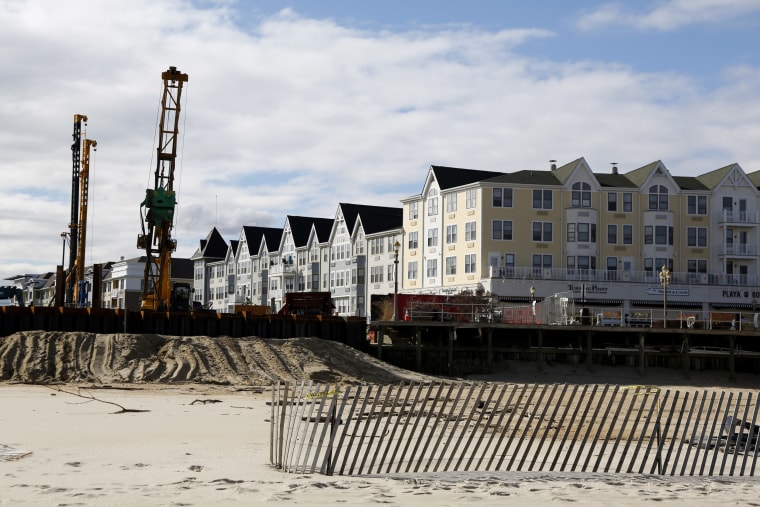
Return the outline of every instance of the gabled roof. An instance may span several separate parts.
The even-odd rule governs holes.
[[[276,233],[278,230],[281,236],[283,230],[280,228],[275,228],[255,226],[243,226],[243,234],[246,240],[249,255],[252,256],[258,255],[259,249],[263,240],[265,233]]]
[[[26,282],[25,285],[32,285],[34,290],[38,290],[42,289],[46,287],[50,287],[55,285],[55,273],[51,272],[40,274],[35,276]]]
[[[391,217],[402,216],[403,210],[400,208],[355,204],[345,203],[339,203],[339,207],[346,224],[347,230],[351,233],[354,229],[357,219],[361,214],[363,224],[366,217],[375,222],[383,220],[387,220]],[[401,220],[398,225],[401,226]]]
[[[228,248],[228,253],[231,257],[235,257],[236,254],[239,246],[239,240],[230,240],[229,249]]]
[[[319,218],[314,221],[313,225],[316,236],[317,242],[322,243],[326,242],[329,238],[332,228],[334,221],[334,219]]]
[[[626,177],[633,183],[635,187],[640,188],[649,177],[654,170],[662,162],[658,160],[646,165],[642,167],[626,173]]]
[[[696,178],[709,189],[713,189],[717,187],[723,180],[730,171],[734,168],[736,164],[731,164],[726,166],[709,172],[701,175]]]
[[[271,253],[278,250],[280,246],[281,239],[283,234],[283,229],[273,229],[269,228],[269,230],[264,231],[262,244],[266,246],[267,252]]]
[[[333,219],[331,219],[287,215],[286,220],[290,227],[291,233],[295,247],[298,248],[304,247],[307,245],[312,226],[317,221],[322,221],[328,223],[331,228]]]
[[[326,243],[329,241],[334,222],[334,219],[317,219],[312,225],[312,229],[309,235],[309,239],[307,241],[307,246],[313,247],[313,246]]]
[[[552,171],[555,176],[560,182],[564,184],[570,177],[581,162],[585,162],[583,158],[581,157],[562,166],[558,167]]]
[[[216,228],[215,226],[205,239],[200,240],[200,248],[193,254],[192,259],[202,258],[211,259],[221,259],[225,258],[227,252],[228,246],[226,242]]]
[[[488,179],[503,174],[499,172],[469,169],[457,168],[443,166],[431,165],[431,171],[434,175],[440,189],[444,190],[461,186]]]
[[[360,211],[359,218],[365,234],[372,234],[399,229],[403,227],[403,208],[387,208],[387,212],[377,213],[369,211]]]
[[[754,185],[760,189],[760,171],[757,171],[747,174],[747,176]]]

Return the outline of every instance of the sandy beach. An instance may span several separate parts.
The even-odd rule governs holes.
[[[367,504],[439,506],[480,505],[538,505],[577,502],[586,505],[637,505],[650,502],[660,505],[760,505],[760,481],[755,477],[663,477],[654,475],[528,472],[468,473],[457,472],[355,477],[285,473],[272,467],[269,458],[271,384],[221,384],[198,382],[69,383],[34,385],[7,380],[0,383],[0,505],[254,505],[277,502],[287,505]],[[549,366],[539,373],[534,364],[509,363],[487,380],[513,382],[613,382],[640,379],[633,369],[598,370],[592,373],[576,368]],[[712,386],[720,389],[757,391],[757,375],[744,376],[729,385],[723,372],[692,372],[688,380],[678,376],[676,372],[651,370],[643,380],[650,384]],[[365,359],[372,368],[381,368],[371,357]],[[93,397],[103,401],[82,398],[70,393]]]
[[[0,424],[4,445],[29,454],[14,460],[0,461],[0,505],[255,505],[276,502],[290,505],[363,504],[453,506],[472,504],[517,505],[581,502],[585,505],[631,505],[649,502],[673,505],[759,505],[760,483],[756,478],[718,477],[665,477],[623,474],[511,473],[444,473],[401,476],[335,477],[283,473],[269,466],[269,392],[193,385],[160,387],[139,385],[133,390],[109,389],[85,389],[81,392],[143,412],[117,413],[118,407],[69,395],[45,386],[0,385]],[[62,389],[77,391],[80,386],[67,385]]]

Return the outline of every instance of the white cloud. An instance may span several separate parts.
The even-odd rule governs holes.
[[[282,226],[286,214],[332,217],[339,201],[400,207],[399,199],[419,192],[430,163],[494,170],[546,169],[551,158],[563,163],[585,155],[594,170],[603,171],[615,160],[624,172],[661,158],[677,175],[696,175],[737,160],[746,170],[760,169],[760,164],[751,135],[757,124],[751,113],[759,109],[757,68],[730,69],[748,78],[727,80],[716,92],[706,93],[690,77],[672,74],[636,74],[628,66],[529,59],[519,54],[520,44],[554,35],[542,30],[479,31],[469,27],[399,33],[363,31],[284,12],[243,31],[246,21],[229,6],[201,11],[179,1],[79,2],[76,10],[58,2],[1,2],[0,43],[5,70],[0,77],[0,168],[4,176],[0,192],[0,276],[51,270],[60,262],[60,233],[68,228],[71,179],[71,131],[74,112],[89,115],[88,135],[99,143],[92,165],[89,263],[140,255],[134,244],[140,227],[138,209],[146,188],[152,185],[153,142],[161,87],[160,75],[170,64],[189,74],[181,125],[181,159],[178,165],[177,256],[189,256],[215,223],[227,239],[237,238],[242,225]]]
[[[663,31],[674,30],[687,25],[719,22],[736,18],[755,12],[760,11],[760,4],[755,0],[665,0],[654,3],[652,8],[644,12],[637,12],[626,10],[621,2],[613,2],[604,4],[581,17],[578,21],[578,26],[583,29],[593,29],[610,25],[624,25],[633,27],[637,29],[651,29]]]

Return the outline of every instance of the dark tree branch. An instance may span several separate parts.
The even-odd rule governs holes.
[[[51,389],[67,394],[88,400],[89,401],[94,401],[102,403],[107,404],[113,405],[121,409],[113,414],[132,413],[149,412],[149,410],[124,408],[125,407],[117,403],[109,401],[99,399],[90,394],[81,394],[81,387],[78,392],[74,392],[63,389],[59,386],[54,387],[50,386],[46,386]]]

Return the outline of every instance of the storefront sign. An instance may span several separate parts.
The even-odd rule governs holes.
[[[674,288],[668,287],[667,292],[667,296],[689,296],[689,288]],[[648,287],[646,290],[647,295],[653,296],[657,295],[662,296],[663,294],[663,287]]]
[[[568,290],[572,291],[575,294],[602,294],[606,295],[608,292],[608,287],[604,287],[593,284],[586,284],[578,285],[568,284]]]
[[[721,297],[725,299],[755,298],[754,299],[760,298],[760,291],[755,290],[753,291],[748,290],[732,289],[722,289],[721,292]]]

